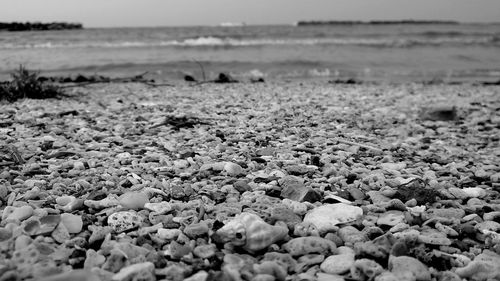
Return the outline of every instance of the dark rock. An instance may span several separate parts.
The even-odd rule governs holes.
[[[420,114],[420,119],[424,120],[437,121],[452,121],[458,119],[457,110],[455,106],[436,106],[434,107],[424,108]]]
[[[184,77],[184,81],[189,82],[197,82],[197,81],[193,76],[189,75],[185,75]]]
[[[321,200],[321,196],[318,192],[307,186],[298,178],[292,176],[288,176],[281,181],[281,185],[283,188],[281,191],[281,197],[287,198],[295,201],[302,202],[307,201],[313,203]]]
[[[263,83],[266,81],[261,77],[259,78],[253,78],[249,81],[252,83]]]
[[[252,190],[251,188],[246,181],[242,180],[239,180],[234,183],[233,182],[233,186],[238,192],[243,193],[246,191],[250,191]]]
[[[412,199],[416,199],[418,205],[422,205],[435,203],[439,194],[438,192],[430,188],[426,187],[425,183],[421,180],[417,179],[412,181],[407,184],[399,186],[394,198],[399,199],[404,202]]]
[[[234,83],[238,82],[238,81],[234,79],[231,75],[223,73],[220,73],[217,79],[214,80],[214,83]]]

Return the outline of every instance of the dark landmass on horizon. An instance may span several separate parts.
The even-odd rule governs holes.
[[[457,21],[439,20],[384,20],[362,21],[340,21],[334,20],[328,21],[314,20],[309,21],[298,21],[296,26],[319,25],[379,25],[402,24],[461,24]]]
[[[46,23],[35,22],[0,22],[0,31],[39,31],[56,30],[79,29],[83,29],[83,25],[80,23],[55,22]]]

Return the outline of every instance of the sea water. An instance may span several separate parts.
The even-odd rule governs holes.
[[[0,78],[4,79],[21,64],[30,69],[38,70],[47,75],[99,74],[120,77],[147,72],[153,78],[165,80],[180,79],[187,73],[199,79],[212,79],[220,72],[228,73],[240,79],[259,77],[270,79],[296,79],[313,78],[336,79],[354,78],[361,80],[394,80],[427,81],[432,80],[453,81],[460,80],[473,81],[484,80],[495,81],[500,78],[500,24],[462,24],[346,24],[305,26],[287,25],[166,27],[136,28],[92,28],[76,30],[23,32],[0,32]]]

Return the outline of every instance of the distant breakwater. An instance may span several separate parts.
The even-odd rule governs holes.
[[[320,25],[385,25],[408,24],[460,24],[456,21],[450,21],[428,20],[385,20],[363,21],[338,21],[334,20],[330,21],[316,21],[300,21],[296,23],[297,26]]]
[[[40,31],[55,30],[78,29],[83,29],[83,25],[80,23],[54,22],[47,23],[35,22],[12,22],[8,23],[4,22],[0,22],[0,31]]]

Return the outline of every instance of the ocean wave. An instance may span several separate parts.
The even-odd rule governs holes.
[[[221,47],[229,48],[234,47],[279,46],[287,45],[291,46],[296,45],[345,45],[387,48],[407,48],[419,46],[446,46],[479,45],[500,47],[500,37],[495,35],[483,36],[458,36],[451,34],[445,36],[415,37],[382,37],[378,38],[354,37],[322,38],[267,38],[245,39],[226,37],[222,38],[220,37],[206,36],[179,40],[161,41],[118,41],[110,42],[106,41],[86,42],[50,42],[28,43],[18,43],[0,42],[0,49],[33,49],[56,48],[129,48],[152,47],[176,47],[181,48],[212,47],[216,48]]]

